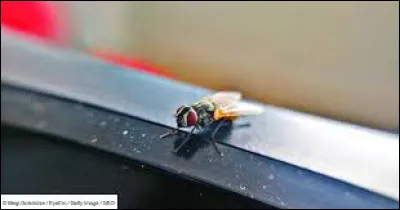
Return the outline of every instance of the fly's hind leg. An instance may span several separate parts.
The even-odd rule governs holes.
[[[216,141],[215,136],[218,131],[222,126],[225,122],[224,120],[220,121],[219,123],[213,131],[211,135],[211,142],[214,149],[220,156],[224,156],[223,155],[222,151],[221,153],[217,146],[216,143]]]

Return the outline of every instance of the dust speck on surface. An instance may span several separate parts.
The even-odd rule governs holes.
[[[84,108],[83,104],[78,103],[78,105],[77,103],[74,107],[78,110],[82,110]]]
[[[40,121],[35,125],[39,128],[42,129],[46,127],[48,126],[46,125],[48,125],[46,121]]]
[[[96,136],[92,136],[90,141],[92,142],[90,143],[95,143],[99,140],[98,139]]]
[[[251,193],[250,198],[254,198],[253,193],[252,195]]]
[[[240,183],[239,187],[241,190],[245,190],[247,188],[241,184]]]
[[[147,134],[142,134],[142,137],[145,137],[146,135]]]
[[[280,197],[277,197],[278,202],[279,201],[282,206],[286,206],[286,203],[283,201],[282,201]]]
[[[107,124],[107,122],[103,121],[98,124],[102,127],[105,127]]]
[[[35,103],[30,107],[34,110],[32,111],[39,112],[44,112],[45,110],[45,108],[43,104],[37,103]]]
[[[269,180],[274,180],[275,176],[273,174],[269,174],[268,177]]]
[[[141,167],[142,169],[146,167],[142,164]]]
[[[128,134],[128,130],[124,130],[123,133],[123,135],[127,135]]]
[[[231,183],[226,184],[230,187],[231,185]]]
[[[267,188],[266,185],[263,185],[262,188],[265,189]]]
[[[132,149],[135,150],[133,151],[139,154],[141,154],[141,151],[136,148]]]
[[[199,194],[200,197],[203,195],[201,191]]]

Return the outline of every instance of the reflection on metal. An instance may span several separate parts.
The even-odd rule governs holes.
[[[251,123],[251,127],[240,129],[233,129],[230,136],[220,140],[222,143],[247,150],[323,174],[382,194],[397,200],[399,199],[399,135],[380,131],[335,121],[271,106],[265,105],[266,112],[259,116],[250,117],[246,120]],[[50,47],[37,46],[33,43],[20,40],[8,34],[2,30],[1,45],[1,66],[2,80],[11,83],[72,99],[88,103],[169,126],[174,126],[174,119],[170,116],[178,106],[190,103],[212,92],[189,85],[128,70],[124,70],[109,64],[84,56],[72,51],[55,49]]]

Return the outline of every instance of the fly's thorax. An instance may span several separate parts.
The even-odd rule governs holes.
[[[216,108],[215,104],[211,102],[205,101],[200,101],[202,102],[198,102],[192,105],[193,109],[196,111],[198,118],[198,122],[197,122],[200,127],[204,127],[209,125],[213,123],[214,120],[213,119],[214,112]]]

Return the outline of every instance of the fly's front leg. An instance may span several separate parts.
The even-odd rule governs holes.
[[[222,126],[225,122],[226,121],[220,121],[219,123],[213,131],[211,135],[211,140],[212,140],[211,142],[215,151],[221,156],[223,156],[223,153],[221,153],[216,144],[216,141],[215,136],[218,131]]]
[[[178,133],[178,129],[176,128],[174,129],[173,129],[166,133],[161,135],[160,136],[159,138],[161,139],[171,135],[176,135]]]
[[[194,131],[194,129],[195,131],[197,127],[195,125],[189,134],[185,139],[174,151],[174,152],[178,152],[190,139]]]

